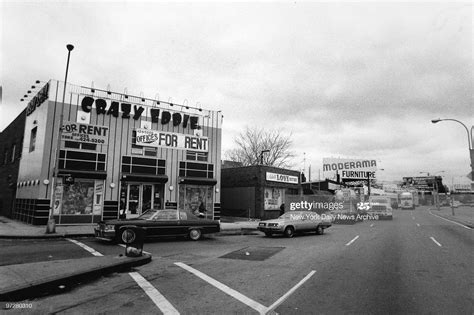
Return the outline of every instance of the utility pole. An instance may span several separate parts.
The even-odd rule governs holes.
[[[51,196],[49,213],[49,217],[46,228],[46,233],[48,234],[55,233],[55,227],[54,210],[56,194],[56,190],[58,185],[58,179],[59,163],[61,142],[63,127],[64,112],[65,100],[65,96],[67,84],[68,69],[69,67],[70,54],[74,47],[73,45],[69,44],[66,47],[68,51],[67,61],[66,68],[64,84],[62,101],[61,108],[61,113],[59,119],[59,127],[54,164],[52,180],[51,191]]]

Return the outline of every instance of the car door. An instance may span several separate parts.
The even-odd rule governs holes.
[[[317,216],[317,213],[310,212],[308,211],[309,212],[304,212],[302,216],[303,216],[303,227],[305,231],[315,231],[318,224],[319,224],[319,220],[316,220]]]
[[[161,236],[180,235],[179,230],[180,226],[179,225],[178,214],[177,210],[160,210],[153,220],[148,228],[150,230],[148,235],[155,236]]]

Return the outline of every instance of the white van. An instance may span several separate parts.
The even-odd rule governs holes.
[[[410,192],[401,192],[399,196],[399,208],[404,209],[409,209],[414,210],[415,208],[414,198],[412,193]]]

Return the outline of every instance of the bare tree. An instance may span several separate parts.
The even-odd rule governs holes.
[[[227,151],[226,154],[227,158],[232,161],[241,163],[245,166],[256,165],[261,164],[272,166],[286,168],[291,167],[291,161],[295,154],[290,150],[292,145],[291,134],[285,136],[280,130],[266,130],[259,128],[254,128],[246,127],[246,129],[237,136],[234,140],[237,148]]]

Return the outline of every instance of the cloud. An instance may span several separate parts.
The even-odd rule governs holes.
[[[222,110],[224,115],[223,136],[223,151],[232,147],[232,138],[247,125],[283,130],[294,135],[294,151],[299,152],[298,165],[305,151],[308,164],[322,164],[322,158],[330,156],[376,158],[386,164],[387,173],[395,177],[406,171],[434,169],[448,165],[466,165],[466,153],[455,153],[460,145],[451,139],[457,127],[447,128],[431,124],[430,120],[437,117],[454,117],[472,124],[472,6],[459,3],[324,3],[318,2],[230,3],[96,2],[71,2],[6,2],[2,9],[3,32],[1,49],[3,98],[0,126],[2,130],[25,106],[19,100],[35,79],[63,79],[66,56],[65,45],[70,42],[76,46],[71,57],[69,81],[73,83],[105,89],[109,83],[113,91],[122,92],[126,87],[131,95],[142,93],[152,98],[159,93],[160,99],[193,105],[199,102],[205,108]],[[466,168],[462,166],[455,171],[461,174]],[[434,137],[444,141],[441,148]]]

